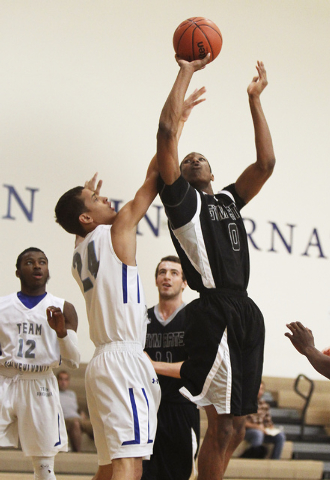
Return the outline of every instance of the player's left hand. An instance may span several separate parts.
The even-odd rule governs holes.
[[[289,338],[292,343],[299,353],[306,355],[306,349],[309,347],[314,347],[314,338],[311,330],[305,327],[299,322],[292,322],[286,325],[292,333],[285,333],[285,336]]]
[[[102,186],[103,181],[101,180],[100,179],[96,185],[96,182],[98,174],[97,172],[96,172],[93,177],[89,180],[85,182],[84,187],[85,188],[90,190],[94,192],[98,195],[100,194],[100,190]]]
[[[65,323],[65,318],[60,308],[58,307],[51,306],[46,309],[48,323],[52,329],[56,331],[57,335],[59,338],[63,338],[67,335],[67,331]]]
[[[267,76],[266,71],[264,65],[262,61],[257,61],[257,63],[256,68],[258,72],[258,76],[253,77],[252,81],[249,85],[247,89],[249,96],[259,96],[268,84]]]
[[[187,121],[191,113],[191,112],[195,106],[206,100],[205,98],[200,98],[206,91],[206,87],[203,87],[199,89],[195,89],[193,93],[184,101],[184,103],[181,116],[181,121],[186,122]]]

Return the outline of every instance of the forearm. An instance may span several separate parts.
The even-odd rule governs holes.
[[[330,379],[330,357],[329,357],[318,350],[313,346],[309,346],[304,349],[303,353],[311,364],[315,369],[317,371],[322,375],[329,379]]]
[[[150,162],[147,171],[146,178],[148,178],[156,173],[158,173],[158,166],[157,159],[157,155],[156,153]]]
[[[78,338],[76,333],[73,329],[68,329],[66,336],[62,338],[58,336],[58,341],[60,349],[61,359],[64,364],[71,368],[78,368],[80,361],[80,353],[78,349]]]
[[[260,97],[259,95],[249,95],[249,101],[255,134],[255,141],[257,156],[257,163],[260,168],[270,174],[272,173],[275,163],[275,155],[271,135],[261,104]]]
[[[195,70],[188,65],[190,64],[186,64],[181,67],[178,74],[171,91],[166,101],[160,116],[159,127],[161,131],[165,130],[172,133],[176,137],[180,127],[182,132],[182,126],[180,121],[184,102],[185,95],[194,71]]]
[[[180,371],[183,362],[172,363],[164,362],[160,362],[152,361],[152,363],[157,374],[167,376],[174,378],[181,378]]]

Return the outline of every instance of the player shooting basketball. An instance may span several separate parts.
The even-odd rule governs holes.
[[[237,180],[214,195],[211,184],[213,177],[209,163],[203,155],[193,152],[186,156],[179,166],[177,133],[185,95],[194,72],[205,67],[210,59],[209,55],[202,60],[187,62],[177,57],[180,70],[160,116],[157,143],[158,166],[162,181],[159,190],[168,217],[172,239],[182,264],[189,286],[200,293],[200,297],[187,306],[188,327],[184,337],[189,360],[177,364],[184,386],[180,392],[207,411],[208,427],[199,455],[199,480],[222,479],[232,453],[245,436],[245,415],[257,412],[257,396],[261,380],[264,342],[264,323],[262,313],[246,293],[249,277],[249,258],[247,237],[240,211],[260,190],[273,171],[275,159],[270,132],[261,105],[260,96],[267,84],[266,71],[262,62],[256,64],[258,75],[254,77],[247,89],[254,128],[257,157],[255,162],[248,166]],[[156,365],[157,373],[173,376],[173,363],[169,373],[168,364]]]

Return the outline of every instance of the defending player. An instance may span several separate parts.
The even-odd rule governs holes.
[[[46,292],[46,284],[49,278],[48,259],[40,249],[32,247],[25,250],[17,257],[16,274],[21,284],[20,292],[0,298],[0,447],[17,447],[19,437],[24,455],[31,456],[36,480],[54,480],[54,457],[60,451],[67,451],[67,436],[62,409],[60,404],[57,379],[51,370],[61,363],[72,368],[79,367],[80,356],[77,346],[77,315],[73,305]]]
[[[222,479],[232,453],[244,437],[245,415],[257,412],[257,396],[261,379],[264,339],[264,324],[261,312],[248,296],[246,291],[249,275],[249,262],[247,237],[240,211],[260,190],[273,171],[275,159],[270,133],[260,102],[260,95],[268,83],[263,62],[257,62],[257,74],[248,87],[249,102],[254,126],[257,155],[256,162],[249,166],[234,183],[214,196],[211,184],[213,177],[209,163],[203,155],[193,152],[186,156],[179,167],[177,132],[185,94],[194,72],[205,67],[209,59],[208,55],[202,60],[187,62],[177,58],[180,68],[177,78],[161,113],[157,141],[157,156],[161,178],[160,193],[169,221],[171,235],[182,264],[189,286],[200,293],[200,299],[194,301],[186,307],[188,320],[185,341],[189,359],[182,364],[180,372],[185,387],[180,391],[192,401],[205,408],[208,419],[208,428],[199,455],[199,480]]]
[[[199,411],[195,405],[180,394],[179,390],[182,386],[182,380],[161,375],[161,369],[165,362],[168,363],[179,362],[187,358],[183,338],[186,325],[186,319],[185,304],[182,299],[182,294],[187,284],[182,269],[180,259],[173,255],[162,258],[156,269],[155,279],[159,294],[159,303],[148,310],[148,318],[147,337],[145,350],[152,360],[156,371],[159,375],[162,396],[158,414],[158,423],[154,451],[150,461],[144,462],[142,480],[188,480],[196,469],[194,460],[197,456],[200,429],[199,420]]]
[[[90,416],[94,432],[94,438],[98,454],[99,468],[95,480],[139,480],[142,473],[142,458],[149,456],[152,452],[156,426],[157,409],[160,399],[160,391],[157,377],[151,363],[143,352],[146,334],[146,306],[142,287],[136,264],[136,234],[137,226],[157,194],[156,186],[158,175],[157,163],[155,156],[149,166],[145,182],[137,192],[133,200],[124,205],[117,214],[107,198],[99,196],[101,181],[95,189],[96,176],[83,187],[77,187],[66,192],[57,203],[55,211],[58,223],[67,231],[81,237],[74,252],[73,261],[73,273],[85,298],[91,338],[97,349],[86,371],[86,390]],[[179,132],[193,107],[199,103],[202,91],[197,91],[186,100],[180,121]]]

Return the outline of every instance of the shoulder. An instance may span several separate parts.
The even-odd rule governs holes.
[[[238,194],[235,187],[235,184],[230,184],[224,188],[214,196],[218,197],[217,198],[226,196],[226,197],[231,199],[232,201],[236,203],[240,210],[242,207],[246,205],[244,201]]]
[[[148,321],[149,325],[155,318],[155,306],[152,307],[147,310]]]
[[[15,292],[8,295],[4,296],[2,296],[0,298],[0,302],[6,302],[14,299],[17,298],[17,292]]]
[[[47,292],[47,294],[44,299],[45,303],[56,306],[61,306],[63,307],[65,303],[65,300],[62,298],[56,296],[49,292]]]

